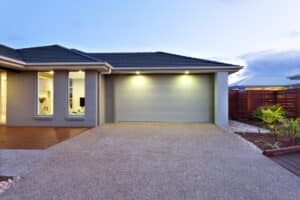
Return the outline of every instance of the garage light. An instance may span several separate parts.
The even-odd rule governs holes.
[[[138,71],[136,71],[136,75],[139,75],[141,73]]]
[[[189,71],[185,71],[185,74],[189,74]]]
[[[136,75],[131,77],[130,80],[131,89],[146,89],[144,88],[148,85],[148,81],[147,77],[140,74],[141,75]]]

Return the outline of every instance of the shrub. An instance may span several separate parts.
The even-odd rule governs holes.
[[[284,113],[282,109],[283,108],[279,106],[275,110],[274,107],[269,108],[265,108],[261,110],[262,114],[262,121],[267,124],[268,129],[273,133],[275,141],[278,141],[278,138],[281,134],[280,128],[278,125],[278,123],[282,121],[284,118]]]
[[[296,138],[300,138],[300,132],[299,134],[300,128],[300,118],[297,119],[288,119],[284,120],[284,126],[283,124],[284,129],[284,133],[289,136],[290,140],[294,145]]]
[[[272,110],[270,111],[274,112],[280,108],[280,113],[284,118],[285,114],[285,113],[281,106],[276,104],[276,105],[265,106],[261,106],[257,108],[253,111],[251,117],[252,115],[252,119],[256,120],[263,121],[263,110]]]

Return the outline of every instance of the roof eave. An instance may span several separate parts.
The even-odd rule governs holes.
[[[139,71],[147,73],[180,73],[185,70],[189,70],[192,73],[205,73],[222,72],[220,71],[226,72],[233,73],[243,68],[240,66],[220,66],[216,67],[204,66],[187,66],[185,67],[113,67],[112,69],[112,73],[131,73],[135,71]]]
[[[108,63],[102,62],[89,62],[91,63],[85,62],[76,62],[72,63],[68,62],[61,62],[57,63],[27,63],[25,66],[25,70],[95,70],[101,72],[105,72],[110,70],[112,68],[111,67]]]
[[[12,69],[24,69],[24,65],[25,63],[21,61],[10,58],[3,56],[0,55],[0,66],[7,67],[5,68]]]
[[[112,67],[109,63],[105,62],[56,62],[36,63],[28,63],[18,60],[3,56],[0,55],[0,66],[4,68],[16,70],[67,70],[74,69],[74,70],[78,69],[87,70],[96,70],[101,72],[105,71],[109,71]]]

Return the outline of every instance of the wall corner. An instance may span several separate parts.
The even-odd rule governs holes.
[[[229,119],[228,114],[228,72],[216,72],[214,76],[214,121],[217,126],[226,127],[228,126]]]

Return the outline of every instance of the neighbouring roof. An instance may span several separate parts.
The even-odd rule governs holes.
[[[275,76],[250,76],[243,79],[233,83],[228,86],[231,88],[237,88],[241,89],[253,87],[282,87],[295,86],[300,84],[300,80],[292,80],[287,77]]]
[[[0,44],[0,55],[9,58],[29,64],[60,63],[106,63],[110,65],[114,68],[152,68],[198,68],[202,69],[211,68],[229,68],[232,70],[239,70],[240,66],[225,63],[202,59],[161,52],[151,52],[129,53],[88,53],[74,49],[69,49],[59,45],[55,45],[18,49],[14,49]]]
[[[233,67],[236,65],[229,64],[213,61],[208,60],[189,57],[168,53],[161,52],[138,52],[134,53],[88,53],[88,55],[104,60],[112,65],[112,66],[120,68],[127,68],[146,67],[144,68],[151,67],[195,67],[199,66],[208,67],[218,67],[222,66]]]

